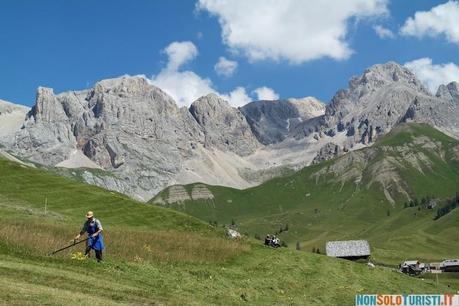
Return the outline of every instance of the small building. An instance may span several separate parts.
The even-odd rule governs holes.
[[[401,272],[412,276],[416,276],[426,271],[428,266],[423,263],[421,263],[417,260],[408,260],[401,263],[399,267]]]
[[[459,272],[459,259],[452,259],[450,260],[445,260],[442,262],[441,269],[444,272]]]
[[[404,261],[401,265],[402,269],[404,267],[411,267],[417,269],[419,268],[421,263],[417,260],[406,260],[408,261]]]
[[[404,261],[399,267],[401,272],[405,274],[414,275],[419,275],[421,272],[421,263],[417,260],[406,260],[408,261]]]
[[[330,241],[326,243],[326,255],[332,257],[342,258],[352,260],[364,259],[368,259],[371,255],[369,242],[365,240],[350,240],[348,241]]]

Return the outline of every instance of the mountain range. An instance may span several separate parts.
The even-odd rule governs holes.
[[[179,107],[171,97],[144,77],[127,76],[99,81],[93,88],[56,94],[50,88],[38,87],[35,104],[31,109],[0,100],[0,142],[3,152],[42,166],[53,167],[63,174],[76,176],[85,182],[123,193],[145,202],[169,186],[198,182],[232,187],[240,189],[258,185],[270,178],[359,149],[370,145],[402,123],[409,122],[426,123],[455,138],[459,138],[459,84],[455,82],[440,86],[436,94],[430,93],[410,70],[393,62],[371,66],[362,75],[351,78],[347,89],[339,90],[328,105],[312,97],[271,101],[255,101],[237,109],[215,94],[206,95],[193,102],[190,107]]]

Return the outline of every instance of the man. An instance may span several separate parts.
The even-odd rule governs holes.
[[[271,238],[269,234],[268,234],[265,239],[265,245],[269,246],[271,243]]]
[[[274,235],[272,239],[272,241],[271,246],[276,248],[280,246],[279,242],[279,238],[278,240],[277,236]]]
[[[99,220],[95,218],[92,211],[88,211],[86,215],[87,220],[84,224],[82,229],[79,234],[75,238],[77,241],[84,233],[88,232],[88,237],[87,244],[85,252],[85,256],[90,257],[90,253],[91,249],[94,249],[96,256],[98,262],[102,261],[102,252],[104,248],[103,238],[102,233],[103,229],[101,224]]]

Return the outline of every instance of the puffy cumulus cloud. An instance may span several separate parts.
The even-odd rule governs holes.
[[[395,36],[393,32],[391,30],[380,25],[377,25],[373,26],[373,28],[376,33],[379,37],[383,39],[388,38],[394,38]]]
[[[387,0],[322,0],[319,6],[315,1],[293,0],[199,0],[197,8],[217,17],[221,26],[223,42],[233,50],[246,56],[252,61],[269,59],[276,60],[284,59],[293,64],[297,64],[324,57],[328,57],[338,60],[347,59],[353,52],[346,40],[349,20],[386,15],[387,11]]]
[[[265,86],[257,88],[253,91],[256,95],[257,96],[257,100],[277,100],[279,99],[279,95],[271,88]]]
[[[459,81],[459,66],[453,63],[439,64],[432,64],[432,59],[428,58],[421,58],[403,64],[414,73],[429,89],[432,93],[436,93],[439,85],[449,83],[453,81]]]
[[[211,80],[200,76],[192,71],[187,70],[183,71],[180,68],[186,63],[192,60],[198,55],[198,51],[195,45],[190,42],[173,42],[162,51],[169,57],[166,66],[156,75],[152,76],[151,80],[152,84],[160,88],[170,95],[177,102],[179,106],[188,106],[200,97],[213,92],[229,102],[232,106],[237,107],[245,105],[253,100],[247,93],[244,87],[238,87],[227,93],[220,93],[215,89]]]
[[[235,61],[229,60],[224,57],[220,57],[218,62],[215,64],[214,69],[217,74],[224,77],[229,77],[233,75],[236,71],[238,67],[238,63]]]
[[[445,35],[446,39],[451,42],[459,44],[459,2],[455,1],[451,1],[434,7],[429,11],[420,11],[415,13],[414,17],[409,17],[405,22],[400,31],[403,35],[419,37],[429,36],[433,37],[441,34]]]
[[[152,83],[166,92],[177,102],[179,106],[185,106],[190,104],[199,97],[215,91],[212,88],[212,84],[211,80],[207,78],[203,78],[191,71],[179,71],[179,68],[186,63],[196,58],[198,51],[195,45],[189,41],[183,42],[174,42],[168,45],[162,52],[168,56],[168,59],[166,67],[162,69],[158,75],[152,77]]]
[[[211,80],[207,78],[203,78],[191,71],[179,71],[166,69],[162,69],[160,73],[152,78],[152,83],[166,92],[176,101],[179,106],[188,106],[199,97],[206,95],[209,93],[216,93],[212,86]]]
[[[253,100],[247,94],[245,88],[241,87],[238,87],[232,91],[228,94],[219,95],[222,97],[222,98],[230,102],[231,105],[235,107],[240,107],[245,105]]]
[[[198,51],[196,47],[192,42],[188,41],[182,42],[174,42],[167,46],[162,52],[166,53],[169,59],[167,66],[167,69],[173,70],[177,70],[181,66],[186,63],[194,59],[198,55]]]

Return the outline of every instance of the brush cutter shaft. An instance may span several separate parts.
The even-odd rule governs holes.
[[[75,242],[72,244],[57,250],[49,254],[50,255],[54,255],[54,254],[69,248],[86,241],[90,238],[86,238],[86,239],[76,242]]]

